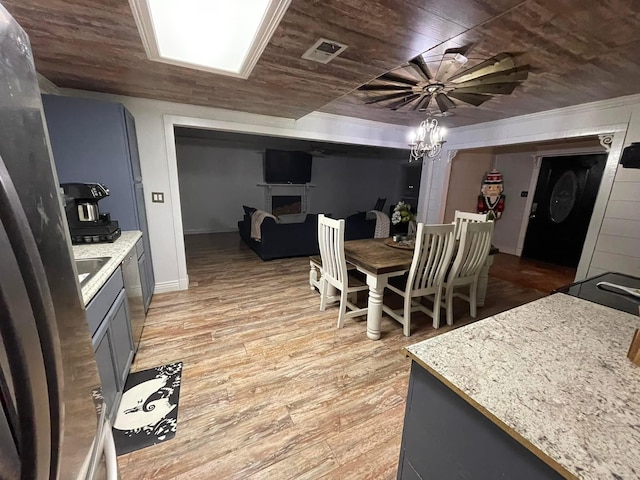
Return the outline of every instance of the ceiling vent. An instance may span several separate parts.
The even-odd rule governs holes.
[[[342,53],[348,46],[335,41],[329,40],[324,38],[320,38],[315,42],[313,46],[306,51],[302,56],[302,58],[321,63],[326,64]]]

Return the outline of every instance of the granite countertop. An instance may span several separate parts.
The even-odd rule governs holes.
[[[102,257],[112,257],[82,288],[82,297],[85,307],[90,302],[95,295],[106,282],[122,262],[131,249],[135,247],[136,243],[142,236],[142,232],[138,231],[123,231],[119,239],[112,243],[103,243],[76,245],[72,247],[75,259]]]
[[[555,294],[406,348],[406,353],[543,460],[568,478],[593,479],[635,479],[640,477],[640,369],[626,357],[635,329],[640,327],[640,319],[636,316],[563,294]]]

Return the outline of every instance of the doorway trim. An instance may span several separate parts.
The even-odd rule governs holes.
[[[528,192],[533,192],[533,194],[528,196],[523,214],[516,250],[516,255],[521,256],[523,249],[529,221],[529,218],[538,181],[541,164],[544,157],[554,157],[582,155],[608,154],[608,150],[601,146],[596,147],[576,148],[543,151],[532,155],[534,164]]]
[[[471,149],[524,144],[533,144],[553,140],[566,140],[575,138],[590,137],[606,134],[614,136],[611,144],[590,222],[588,231],[583,247],[575,279],[577,281],[585,279],[594,254],[597,240],[604,218],[605,212],[612,189],[619,162],[621,157],[628,126],[628,121],[624,123],[619,123],[582,128],[575,128],[550,132],[517,135],[499,138],[484,137],[458,143],[450,142],[448,150],[458,151]],[[444,198],[441,198],[441,211],[446,199],[450,177],[450,161],[443,173],[443,190]],[[443,151],[442,157],[448,158],[449,152]],[[545,157],[549,155],[548,151],[544,153]],[[440,221],[444,221],[441,216]]]
[[[259,116],[262,123],[254,123],[250,121],[210,119],[180,115],[162,114],[163,122],[172,213],[172,225],[176,248],[176,260],[179,278],[179,291],[188,289],[189,282],[186,261],[177,160],[177,154],[175,142],[175,127],[185,127],[268,136],[290,138],[313,141],[324,141],[337,143],[395,148],[406,148],[403,135],[401,141],[367,138],[348,133],[349,129],[324,129],[309,123],[302,127],[299,120],[280,117]],[[351,122],[366,127],[381,123],[361,119],[345,117]],[[335,120],[339,122],[340,116],[317,112],[313,112],[314,117],[326,120]]]

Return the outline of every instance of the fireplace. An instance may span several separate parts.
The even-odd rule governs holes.
[[[272,210],[272,214],[276,216],[295,214],[303,213],[302,206],[302,195],[273,195],[271,199]]]
[[[294,216],[308,213],[309,207],[310,188],[315,187],[315,185],[309,184],[257,184],[264,188],[265,196],[265,205],[264,210],[280,217],[289,215]]]

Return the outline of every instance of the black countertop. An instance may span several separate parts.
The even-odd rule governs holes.
[[[597,288],[597,283],[602,282],[607,282],[633,288],[640,288],[640,278],[624,274],[612,272],[608,272],[558,289],[552,293],[563,293],[626,312],[636,315],[639,313],[640,299],[629,295],[620,294]]]

